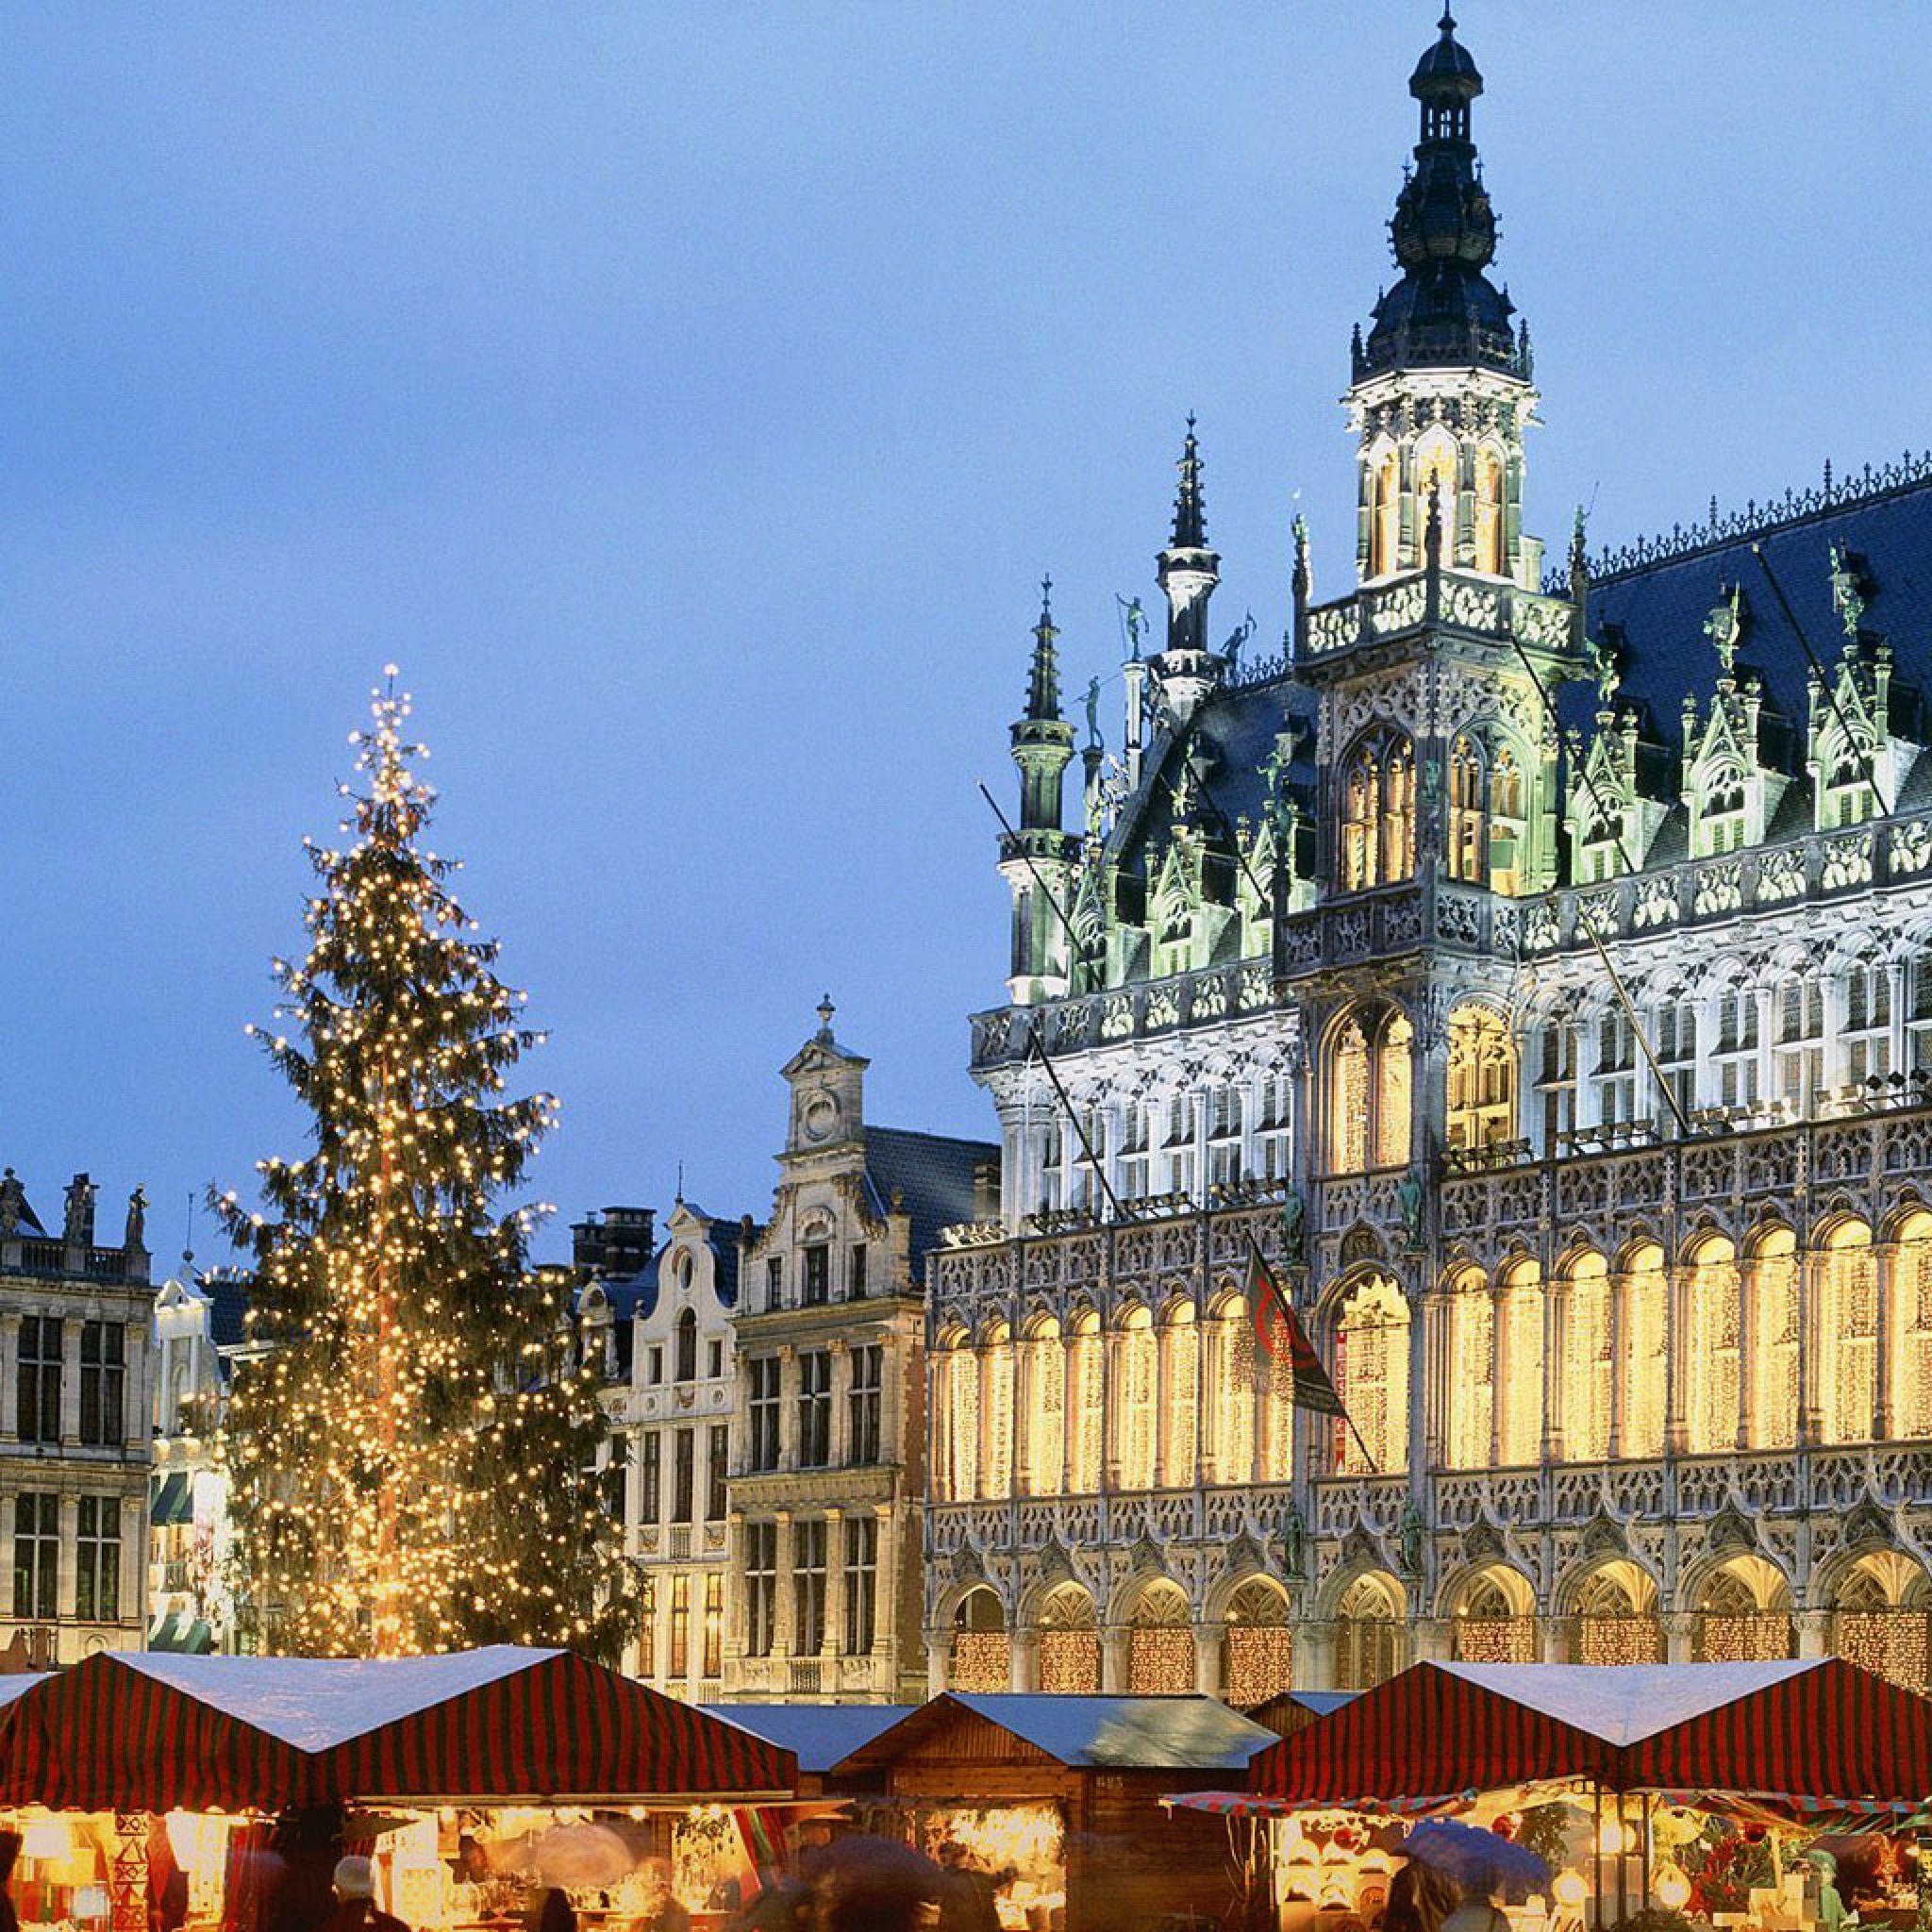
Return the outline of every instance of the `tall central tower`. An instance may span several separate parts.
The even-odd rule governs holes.
[[[1420,133],[1389,227],[1400,278],[1378,297],[1366,341],[1357,332],[1347,405],[1358,442],[1357,575],[1366,584],[1419,569],[1427,561],[1432,522],[1439,528],[1441,564],[1537,588],[1541,548],[1522,534],[1523,432],[1535,419],[1527,330],[1512,328],[1513,305],[1490,278],[1498,227],[1472,135],[1472,105],[1484,84],[1447,11],[1408,82],[1420,109]]]

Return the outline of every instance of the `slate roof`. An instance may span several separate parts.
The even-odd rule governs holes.
[[[823,1774],[917,1708],[908,1705],[806,1705],[715,1703],[698,1707],[704,1714],[740,1726],[775,1746],[795,1753],[801,1772]]]
[[[974,1219],[974,1170],[991,1161],[996,1168],[1002,1153],[998,1144],[908,1130],[868,1125],[863,1129],[866,1182],[874,1214],[889,1212],[894,1190],[902,1194],[902,1208],[911,1217],[910,1241],[916,1278],[918,1259],[937,1247],[941,1228]]]
[[[252,1282],[248,1276],[233,1270],[215,1270],[202,1276],[196,1286],[209,1303],[208,1324],[210,1339],[218,1349],[239,1347],[246,1339],[245,1317]]]
[[[901,1751],[925,1737],[961,1708],[988,1720],[1067,1767],[1241,1772],[1257,1752],[1279,1741],[1275,1733],[1203,1693],[1159,1696],[1008,1693],[981,1695],[947,1692],[930,1701],[855,1752],[836,1769],[855,1769],[890,1762]]]

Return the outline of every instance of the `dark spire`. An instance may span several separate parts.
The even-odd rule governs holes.
[[[1512,305],[1484,274],[1495,252],[1497,225],[1472,136],[1472,103],[1483,91],[1483,79],[1468,51],[1455,39],[1455,18],[1445,10],[1439,25],[1439,39],[1426,49],[1410,76],[1409,91],[1419,104],[1419,139],[1398,195],[1389,232],[1402,278],[1376,302],[1373,327],[1356,359],[1357,377],[1396,367],[1480,364],[1521,374],[1525,357],[1511,328]]]
[[[1178,465],[1180,480],[1175,500],[1170,548],[1176,549],[1201,549],[1206,547],[1204,499],[1200,481],[1202,466],[1195,431],[1196,419],[1191,411],[1187,421],[1187,433]]]
[[[1053,721],[1060,719],[1058,677],[1055,641],[1058,634],[1052,621],[1050,607],[1051,575],[1041,578],[1042,600],[1039,622],[1034,629],[1026,718],[1031,721]]]

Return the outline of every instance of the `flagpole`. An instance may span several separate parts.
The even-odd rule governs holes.
[[[1245,1232],[1254,1260],[1268,1291],[1279,1305],[1287,1324],[1291,1326],[1297,1322],[1291,1305],[1287,1302],[1251,1226]],[[1330,1380],[1329,1386],[1337,1404],[1337,1411],[1347,1426],[1372,1474],[1379,1475],[1381,1472],[1377,1460],[1370,1452],[1343,1401]]]

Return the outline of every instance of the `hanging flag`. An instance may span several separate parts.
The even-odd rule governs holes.
[[[1345,1407],[1305,1332],[1288,1298],[1260,1252],[1258,1245],[1251,1240],[1246,1296],[1259,1348],[1273,1359],[1285,1340],[1291,1374],[1292,1406],[1348,1420]]]

